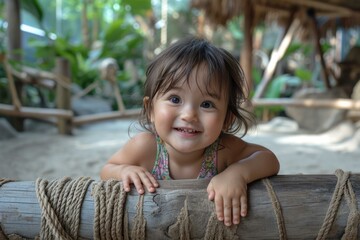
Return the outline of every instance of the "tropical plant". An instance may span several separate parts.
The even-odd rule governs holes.
[[[74,41],[70,36],[73,34],[68,34],[64,37],[59,35],[53,40],[49,38],[47,41],[31,40],[30,45],[36,49],[36,57],[37,61],[35,65],[48,70],[53,69],[55,57],[61,57],[66,59],[70,62],[72,79],[73,82],[84,88],[100,78],[96,65],[102,58],[115,58],[120,68],[118,75],[118,80],[126,81],[128,75],[124,70],[124,61],[130,59],[134,59],[140,69],[144,66],[143,61],[143,52],[145,37],[141,30],[137,26],[137,24],[132,14],[140,14],[147,10],[151,10],[151,4],[150,0],[134,1],[102,1],[95,0],[87,2],[94,4],[88,9],[92,9],[88,15],[90,17],[88,21],[102,23],[102,31],[91,39],[97,42],[96,47],[92,48],[82,42],[74,43]],[[115,19],[105,25],[105,19],[96,19],[105,16],[99,12],[94,10],[107,6],[111,11]],[[121,89],[129,89],[133,95],[134,88],[136,91],[140,89],[136,87],[122,88]],[[74,5],[81,4],[77,1],[68,1]],[[124,99],[125,103],[129,102]],[[144,72],[140,70],[140,74]]]

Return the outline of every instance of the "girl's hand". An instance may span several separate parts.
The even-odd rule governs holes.
[[[135,187],[139,194],[143,194],[145,192],[143,186],[146,187],[149,192],[155,192],[155,187],[156,189],[159,185],[155,178],[144,168],[139,166],[127,165],[122,168],[121,173],[124,190],[129,193],[130,189],[130,184],[133,183]]]
[[[226,226],[230,226],[233,224],[240,224],[240,217],[245,217],[247,214],[247,184],[244,178],[240,174],[233,171],[232,172],[229,166],[226,170],[212,178],[207,188],[209,200],[214,200],[215,204],[215,208],[218,220],[223,221]]]

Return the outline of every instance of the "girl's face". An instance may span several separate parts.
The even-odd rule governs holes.
[[[151,121],[154,125],[157,133],[164,142],[169,152],[174,151],[181,153],[189,153],[197,151],[202,151],[208,146],[212,144],[219,136],[224,127],[224,123],[227,110],[227,99],[224,93],[220,93],[217,85],[211,86],[203,86],[201,79],[201,72],[194,73],[190,75],[189,84],[184,80],[165,93],[157,93],[154,98],[150,115]],[[205,89],[212,89],[211,94]]]

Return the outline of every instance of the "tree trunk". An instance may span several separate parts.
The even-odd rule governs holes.
[[[187,180],[161,181],[156,193],[145,193],[143,202],[139,201],[139,195],[133,190],[127,194],[124,206],[124,212],[128,219],[128,229],[134,229],[134,220],[136,216],[138,204],[142,204],[143,217],[146,221],[146,227],[145,231],[146,239],[177,239],[182,235],[182,239],[214,239],[218,237],[222,239],[316,239],[325,219],[334,221],[328,226],[329,230],[326,234],[322,234],[318,239],[340,239],[344,232],[347,225],[355,228],[355,233],[359,232],[359,204],[360,186],[360,174],[355,174],[347,178],[343,178],[346,173],[337,177],[332,175],[287,175],[277,176],[250,184],[248,189],[249,207],[248,216],[242,219],[240,224],[236,227],[226,228],[216,220],[212,222],[214,204],[207,199],[206,187],[208,180]],[[41,212],[35,190],[35,182],[10,182],[2,185],[0,189],[0,218],[2,230],[6,234],[18,234],[24,237],[33,238],[40,233]],[[92,182],[88,188],[81,206],[81,212],[79,236],[85,238],[93,238],[94,216],[94,200],[97,196],[91,189],[96,182]],[[357,221],[353,222],[347,220],[349,215],[357,217]],[[327,217],[328,208],[333,211],[333,219]],[[338,204],[331,202],[333,195],[337,197]],[[345,239],[357,239],[357,234]],[[218,235],[222,233],[231,234],[226,237]],[[356,194],[351,196],[352,189]],[[352,205],[348,200],[354,200]],[[182,234],[188,232],[187,237]],[[208,235],[213,230],[213,234]]]

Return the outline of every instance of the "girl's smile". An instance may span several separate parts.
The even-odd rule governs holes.
[[[186,137],[190,137],[195,136],[201,133],[202,132],[191,128],[175,128],[173,129],[179,132],[181,136]]]

